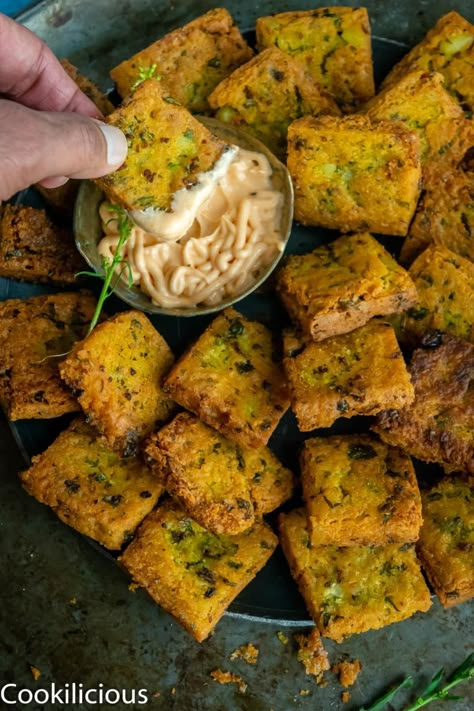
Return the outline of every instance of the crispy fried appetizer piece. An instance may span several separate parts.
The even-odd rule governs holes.
[[[468,110],[474,109],[474,26],[464,18],[456,12],[452,11],[441,18],[420,43],[413,48],[399,63],[394,66],[383,82],[382,87],[391,86],[410,71],[421,70],[442,73],[447,90],[454,95],[464,108]]]
[[[193,112],[205,112],[208,108],[207,97],[220,82],[239,66],[250,59],[254,54],[243,38],[228,11],[222,8],[215,8],[186,25],[173,31],[114,68],[110,73],[122,98],[127,97],[134,87],[144,76],[157,78],[166,86],[168,91],[174,99]]]
[[[99,88],[98,86],[87,77],[81,74],[77,68],[68,59],[64,58],[60,60],[61,65],[69,76],[76,84],[83,93],[87,95],[90,100],[96,105],[101,113],[106,116],[114,110],[114,106],[103,92]]]
[[[474,343],[474,263],[441,246],[432,244],[415,260],[409,270],[410,275],[415,283],[418,295],[418,302],[401,317],[401,338],[408,343],[419,343],[426,331],[432,329],[450,333]]]
[[[75,283],[75,274],[84,268],[84,262],[76,248],[71,230],[54,224],[43,210],[30,207],[7,205],[3,209],[0,227],[0,276],[31,282],[59,285],[67,285]]]
[[[145,448],[146,457],[154,471],[166,474],[166,489],[178,498],[192,517],[209,531],[234,535],[253,526],[255,516],[270,512],[290,498],[293,490],[293,474],[281,464],[273,453],[266,446],[255,449],[241,447],[206,425],[191,413],[179,413],[172,422],[150,437]]]
[[[168,419],[175,406],[162,389],[162,379],[173,363],[174,357],[166,342],[143,313],[138,311],[128,311],[117,315],[95,328],[86,338],[75,345],[60,367],[61,376],[78,394],[79,403],[89,419],[104,437],[112,448],[121,451],[127,456],[134,454],[139,441],[160,423]]]
[[[450,477],[444,479],[430,490],[422,493],[423,509],[423,524],[418,545],[418,551],[421,562],[431,584],[444,607],[449,607],[461,603],[474,596],[474,477]]]
[[[293,329],[284,330],[284,366],[290,391],[292,408],[297,418],[300,431],[305,432],[321,427],[330,427],[339,416],[349,418],[355,415],[372,415],[384,409],[401,407],[413,401],[414,395],[408,372],[393,329],[390,324],[377,320],[372,320],[367,324],[349,333],[329,338],[321,342],[314,342]]]
[[[278,156],[284,157],[286,153],[288,125],[294,120],[308,114],[315,116],[325,114],[340,115],[340,110],[330,95],[320,90],[300,63],[275,47],[271,47],[260,53],[249,62],[237,69],[233,74],[218,85],[209,98],[209,104],[216,112],[216,118],[224,122],[239,126],[262,141]]]
[[[400,261],[405,264],[409,264],[432,243],[439,246],[444,247],[467,259],[474,261],[472,238],[474,234],[474,175],[460,171],[455,171],[445,175],[443,180],[425,186],[425,190],[418,205],[416,213],[408,235],[403,244],[400,254]]]
[[[351,111],[359,104],[374,95],[374,85],[369,17],[366,8],[329,7],[305,11],[289,12],[258,18],[256,23],[257,41],[260,50],[274,45],[300,62],[309,72],[315,81],[331,93],[345,110]]]
[[[80,409],[76,399],[60,378],[58,356],[67,353],[76,341],[84,337],[95,309],[95,298],[89,292],[81,292],[32,297],[27,299],[11,299],[0,303],[0,403],[10,420],[53,418]]]
[[[301,327],[303,331],[317,341],[351,331],[367,323],[372,317],[402,311],[416,303],[416,290],[412,280],[408,274],[369,233],[363,233],[342,237],[305,255],[290,255],[276,274],[277,291],[290,315]]]
[[[327,652],[324,649],[318,629],[315,626],[307,635],[303,634],[299,634],[295,635],[295,639],[298,643],[299,649],[297,653],[297,658],[305,667],[306,674],[310,674],[316,677],[317,683],[321,679],[323,672],[330,669]]]
[[[280,540],[291,570],[310,613],[321,634],[339,642],[351,634],[379,628],[404,619],[419,611],[427,611],[431,605],[430,594],[422,575],[413,546],[409,544],[393,544],[382,546],[353,546],[349,547],[325,546],[310,547],[306,516],[303,509],[297,509],[288,514],[280,514]]]
[[[257,523],[250,529],[236,536],[218,535],[207,531],[195,521],[173,500],[169,500],[146,518],[140,528],[136,537],[120,559],[137,584],[145,588],[152,598],[177,620],[200,642],[206,639],[232,601],[265,564],[279,541],[265,523]]]
[[[300,458],[302,473],[303,496],[306,506],[310,538],[313,545],[328,545],[345,546],[416,542],[422,521],[420,495],[413,465],[409,456],[400,449],[389,446],[372,435],[362,434],[325,437],[315,437],[305,441]]]
[[[382,121],[373,124],[367,116],[353,116],[343,118],[324,116],[317,118],[306,116],[293,122],[288,129],[288,168],[294,183],[295,195],[295,218],[305,225],[321,226],[346,232],[355,231],[372,231],[384,234],[406,236],[419,197],[421,172],[419,138],[399,122]]]
[[[149,471],[144,462],[137,458],[121,458],[105,444],[93,427],[78,417],[55,441],[45,452],[33,458],[31,467],[20,475],[23,485],[30,495],[52,508],[62,521],[110,549],[119,549],[128,542],[135,529],[154,507],[164,489],[162,479]]]
[[[244,446],[259,447],[265,445],[289,405],[286,383],[282,367],[277,356],[277,344],[272,334],[264,325],[247,319],[230,307],[217,317],[199,338],[179,360],[165,379],[165,391],[182,406],[193,412],[207,424]]]
[[[474,346],[461,339],[438,333],[428,349],[415,350],[409,369],[415,391],[415,400],[413,404],[399,410],[388,410],[379,414],[374,429],[384,441],[395,446],[399,446],[422,461],[441,463],[446,471],[460,470],[474,473],[474,401],[473,396],[474,374]]]

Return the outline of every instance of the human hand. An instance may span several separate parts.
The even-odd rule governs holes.
[[[94,103],[83,93],[66,73],[54,55],[38,37],[22,26],[0,13],[0,201],[7,199],[16,192],[38,182],[47,187],[56,187],[66,182],[68,178],[94,178],[107,174],[121,165],[126,158],[127,143],[122,131],[99,121],[102,117]]]

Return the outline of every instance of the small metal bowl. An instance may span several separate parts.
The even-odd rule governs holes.
[[[133,308],[150,313],[178,316],[195,316],[216,312],[241,300],[258,288],[270,275],[280,260],[291,233],[293,213],[293,189],[291,179],[285,166],[258,140],[234,127],[208,117],[199,117],[200,121],[211,131],[222,140],[239,146],[246,149],[262,153],[267,157],[272,168],[272,181],[275,188],[283,193],[284,198],[280,228],[283,248],[251,287],[244,292],[212,306],[200,306],[188,308],[165,308],[154,304],[148,296],[137,287],[130,288],[120,279],[114,293]],[[80,186],[75,205],[74,218],[74,232],[77,248],[88,263],[96,272],[102,273],[101,258],[96,247],[103,235],[99,213],[99,207],[104,198],[103,194],[93,182],[83,181]]]

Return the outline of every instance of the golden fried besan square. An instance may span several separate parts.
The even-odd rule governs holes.
[[[309,254],[288,256],[276,276],[277,291],[290,315],[305,333],[317,341],[351,331],[367,323],[372,317],[403,311],[416,303],[416,291],[414,283],[408,274],[369,233],[363,233],[340,237],[330,244],[319,247]]]
[[[260,50],[271,46],[275,46],[298,60],[309,72],[315,81],[335,97],[344,110],[353,111],[357,105],[369,99],[374,93],[374,86],[369,17],[366,8],[336,7],[314,9],[307,11],[287,12],[259,18],[256,23],[257,41]]]
[[[208,108],[207,97],[220,82],[239,66],[250,59],[254,54],[241,35],[230,14],[223,8],[215,8],[163,37],[114,68],[110,73],[122,98],[127,97],[135,85],[145,76],[158,78],[163,84],[174,99],[193,112],[205,112]]]
[[[321,634],[339,642],[351,634],[379,628],[407,618],[419,611],[427,611],[431,605],[430,594],[421,572],[413,546],[409,544],[392,544],[381,546],[352,546],[348,547],[330,546],[310,546],[306,515],[304,509],[297,509],[288,514],[280,514],[280,540],[291,570],[309,611]]]
[[[338,417],[350,418],[355,415],[372,415],[386,408],[403,406],[413,401],[414,394],[409,375],[393,329],[389,323],[375,319],[365,325],[349,333],[314,342],[293,329],[284,330],[284,366],[290,391],[292,409],[297,417],[299,430],[305,432],[318,428],[331,426]]]
[[[439,484],[422,493],[423,509],[423,524],[418,545],[418,551],[421,562],[431,584],[444,607],[449,607],[461,603],[474,596],[474,477],[455,477],[444,478]]]
[[[241,127],[261,140],[277,155],[283,158],[286,154],[288,125],[294,120],[308,114],[315,116],[325,114],[340,115],[340,110],[332,97],[320,89],[307,72],[302,64],[292,57],[284,53],[275,47],[270,47],[236,70],[218,85],[209,98],[209,104],[216,112],[216,118],[224,122]]]
[[[240,446],[206,425],[191,413],[179,413],[174,420],[148,439],[145,452],[154,472],[166,474],[166,489],[179,499],[189,514],[204,527],[217,533],[237,534],[251,527],[257,514],[261,515],[275,509],[291,496],[293,489],[293,476],[267,447],[261,447],[255,450]]]
[[[118,314],[96,327],[86,338],[75,345],[60,367],[61,376],[78,395],[79,403],[89,419],[106,439],[110,446],[128,456],[134,453],[140,439],[155,429],[157,424],[168,419],[175,406],[162,389],[162,380],[174,361],[173,354],[165,341],[142,312],[129,311]]]
[[[325,437],[315,437],[305,441],[300,458],[302,474],[303,496],[308,517],[308,528],[312,544],[316,546],[327,545],[342,546],[416,542],[422,521],[420,493],[413,465],[409,456],[400,449],[387,445],[372,435],[362,434]]]
[[[327,116],[316,118],[306,116],[293,122],[288,129],[288,168],[294,183],[295,195],[295,218],[305,225],[321,226],[346,232],[355,231],[372,231],[383,234],[405,236],[416,208],[421,186],[420,139],[400,122],[389,121],[371,122],[367,116],[353,115],[342,118]]]
[[[178,403],[195,414],[204,422],[244,446],[259,447],[265,445],[289,405],[286,382],[279,358],[276,340],[270,330],[260,323],[249,320],[230,307],[219,315],[180,359],[165,379],[165,391]]]
[[[104,191],[111,202],[119,204],[128,210],[142,211],[148,209],[169,210],[175,193],[179,190],[190,188],[198,182],[199,174],[211,170],[228,146],[218,139],[183,107],[161,88],[160,83],[153,79],[148,79],[139,85],[124,104],[107,117],[107,122],[121,129],[126,136],[129,149],[125,163],[117,170],[97,180],[97,184]]]
[[[122,458],[105,444],[93,427],[85,422],[83,418],[77,418],[55,441],[45,452],[33,458],[31,467],[20,475],[23,485],[29,494],[52,508],[62,521],[110,549],[119,549],[128,542],[136,527],[154,507],[164,489],[162,479],[151,473],[144,462],[137,458]]]
[[[250,529],[236,536],[218,535],[206,530],[194,520],[174,500],[169,500],[147,517],[141,526],[136,537],[119,560],[138,584],[145,588],[152,598],[178,621],[200,642],[207,638],[229,605],[265,564],[278,544],[278,540],[266,523],[257,523]]]

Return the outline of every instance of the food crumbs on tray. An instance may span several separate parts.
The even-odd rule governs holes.
[[[230,672],[221,670],[222,669],[218,669],[211,671],[210,676],[216,681],[220,684],[224,684],[233,683],[237,684],[238,689],[239,693],[244,694],[248,688],[248,684],[239,676]]]
[[[349,692],[346,691],[341,694],[341,699],[343,703],[347,703],[350,700],[351,696]]]
[[[315,676],[318,683],[322,678],[323,671],[330,669],[330,665],[328,661],[327,654],[323,647],[318,629],[314,628],[307,635],[303,634],[296,634],[294,637],[299,646],[297,658],[304,666],[307,674],[311,674]]]
[[[41,673],[39,669],[34,666],[30,665],[30,669],[33,677],[35,681],[37,681],[41,675]]]
[[[356,659],[352,661],[344,661],[331,667],[331,671],[335,674],[338,675],[340,683],[345,687],[350,687],[355,683],[356,679],[362,668],[360,660]]]
[[[69,605],[73,606],[77,604],[77,599],[76,597],[72,597],[68,602]]]
[[[277,631],[276,634],[277,637],[281,644],[285,645],[287,644],[289,640],[288,636],[281,631]]]
[[[299,691],[299,695],[302,696],[308,696],[310,694],[310,690],[308,689],[302,689]]]
[[[237,659],[241,659],[248,664],[256,664],[258,659],[259,654],[259,650],[252,643],[248,643],[237,648],[230,656],[230,660],[233,661]]]
[[[133,593],[135,593],[137,589],[139,589],[140,586],[138,584],[134,583],[130,583],[128,587],[128,590]]]
[[[170,693],[174,696],[176,693],[176,688],[174,687],[172,688]]]

